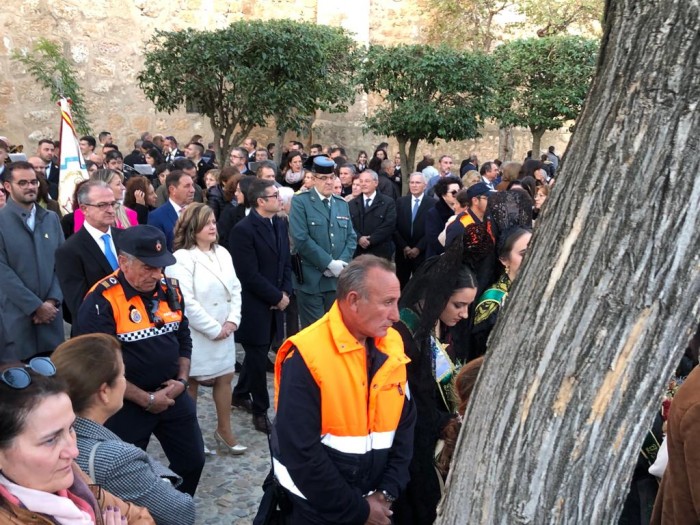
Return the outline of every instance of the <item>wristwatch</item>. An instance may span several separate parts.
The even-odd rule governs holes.
[[[391,504],[396,501],[396,497],[395,497],[385,490],[380,490],[379,492],[383,495],[384,499],[390,504]]]
[[[154,403],[155,399],[155,394],[153,393],[148,393],[149,397],[148,403],[144,410],[148,412],[149,412],[151,408]]]
[[[182,383],[186,391],[189,387],[189,384],[187,380],[183,378],[178,378],[177,381]]]

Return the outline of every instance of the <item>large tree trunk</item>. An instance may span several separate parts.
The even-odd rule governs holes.
[[[561,169],[561,175],[533,238],[525,264],[492,335],[489,353],[468,410],[438,524],[616,523],[642,441],[660,404],[660,395],[698,321],[700,303],[700,116],[697,105],[700,98],[700,31],[698,2],[678,0],[608,0],[599,68]]]

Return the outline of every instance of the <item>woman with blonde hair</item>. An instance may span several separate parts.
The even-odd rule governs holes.
[[[121,409],[126,386],[125,371],[120,345],[116,338],[108,334],[96,333],[75,337],[61,344],[52,355],[58,377],[67,383],[69,396],[76,416],[74,426],[78,450],[78,456],[75,461],[98,485],[120,498],[147,508],[156,522],[165,525],[171,523],[190,525],[195,522],[195,509],[192,497],[176,489],[183,479],[139,448],[123,441],[116,435],[103,426],[108,419]]]
[[[178,279],[184,297],[185,313],[189,321],[193,346],[191,364],[189,393],[196,402],[199,382],[213,382],[213,395],[217,416],[217,427],[214,437],[219,447],[234,455],[242,454],[247,448],[238,444],[231,427],[231,385],[235,368],[235,343],[233,335],[241,320],[241,286],[235,272],[230,254],[227,250],[219,246],[214,211],[205,204],[193,203],[182,213],[175,226],[174,241],[176,264],[166,268],[166,275]]]
[[[116,218],[114,227],[124,229],[138,224],[138,217],[135,211],[123,205],[126,189],[123,183],[123,177],[118,171],[111,169],[100,169],[94,174],[90,176],[90,180],[100,180],[108,184],[113,192],[116,203],[115,208],[115,212]],[[74,232],[77,232],[82,226],[84,222],[84,216],[81,210],[77,208],[74,214]]]

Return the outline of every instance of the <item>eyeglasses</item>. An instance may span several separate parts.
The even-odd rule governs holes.
[[[326,181],[333,180],[335,177],[335,175],[315,175],[313,176],[317,179],[325,182]]]
[[[264,199],[273,198],[279,198],[279,193],[277,192],[273,193],[275,194],[261,196],[260,198]]]
[[[26,180],[12,181],[12,183],[17,184],[20,188],[24,188],[28,186],[32,186],[36,187],[40,184],[38,179],[34,179],[32,180]]]
[[[157,313],[160,303],[158,299],[154,299],[150,301],[150,308],[149,312],[150,314],[151,322],[153,322],[156,329],[160,329],[164,327],[165,323],[164,321]]]
[[[48,357],[35,357],[22,367],[14,367],[4,370],[0,376],[0,380],[11,388],[19,390],[26,388],[33,382],[31,376],[26,369],[29,369],[38,374],[48,377],[54,376],[56,372],[55,366]]]
[[[117,209],[119,208],[121,204],[117,201],[113,201],[111,202],[103,202],[95,204],[91,204],[87,203],[84,204],[85,206],[94,207],[101,211],[105,211],[108,208]]]

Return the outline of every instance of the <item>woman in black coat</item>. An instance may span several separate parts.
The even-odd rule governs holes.
[[[458,350],[453,343],[453,330],[468,318],[469,307],[476,297],[476,279],[471,269],[462,264],[462,243],[454,243],[444,255],[427,260],[414,275],[404,289],[400,302],[400,321],[393,325],[402,337],[406,355],[412,360],[407,366],[408,380],[417,411],[413,456],[409,467],[410,481],[404,492],[393,505],[394,514],[393,518],[396,525],[420,525],[433,523],[436,516],[436,508],[441,496],[441,475],[435,468],[435,454],[436,446],[448,424],[456,415],[459,403],[454,394],[454,381],[459,370]]]
[[[437,238],[443,230],[447,221],[454,213],[455,196],[462,187],[461,181],[455,177],[449,176],[440,179],[434,186],[434,193],[438,200],[426,216],[425,228],[426,248],[426,258],[444,253],[444,248]]]

